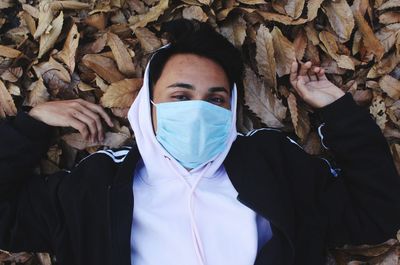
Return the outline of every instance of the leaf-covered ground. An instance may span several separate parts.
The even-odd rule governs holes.
[[[47,101],[78,98],[101,104],[113,116],[114,128],[109,128],[104,141],[100,143],[87,142],[76,132],[69,129],[60,129],[45,159],[41,162],[40,170],[47,174],[63,168],[70,168],[85,155],[105,147],[116,147],[132,141],[133,136],[126,118],[127,111],[141,87],[143,73],[149,54],[167,42],[159,31],[162,22],[181,17],[195,19],[209,23],[241,50],[246,64],[243,83],[244,93],[241,97],[238,126],[242,132],[265,125],[292,132],[308,153],[317,155],[325,154],[316,131],[317,121],[312,109],[301,101],[289,84],[288,76],[291,61],[295,59],[304,62],[309,60],[325,69],[329,79],[344,91],[349,91],[358,104],[368,108],[390,144],[396,166],[400,173],[400,33],[400,0],[278,0],[274,1],[254,0],[90,0],[80,1],[22,0],[0,0],[0,119],[14,115],[18,111]],[[331,250],[331,258],[328,264],[348,264],[362,264],[368,260],[369,264],[399,264],[400,244],[394,239],[378,246],[365,246]],[[50,257],[44,254],[33,255],[26,253],[13,254],[0,252],[0,262],[30,264],[50,264]]]

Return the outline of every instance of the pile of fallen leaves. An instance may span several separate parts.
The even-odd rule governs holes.
[[[296,59],[303,62],[309,60],[325,69],[329,79],[344,91],[349,91],[359,105],[369,109],[388,141],[397,167],[400,171],[400,44],[400,0],[277,0],[273,1],[255,0],[89,0],[81,1],[21,0],[0,0],[0,119],[14,115],[18,111],[47,101],[80,98],[100,104],[113,116],[114,128],[109,128],[104,141],[100,143],[93,143],[83,140],[77,132],[70,129],[61,129],[41,166],[41,172],[48,173],[71,167],[83,156],[105,147],[116,147],[134,140],[126,118],[127,112],[142,84],[142,77],[149,55],[168,41],[159,32],[161,23],[177,18],[195,19],[209,23],[241,50],[246,65],[243,84],[244,92],[238,115],[238,127],[242,132],[265,125],[294,133],[307,152],[315,155],[323,153],[316,129],[317,123],[312,109],[303,102],[289,84],[288,76],[291,62]],[[369,264],[382,264],[383,255],[393,255],[398,261],[399,251],[399,241],[395,240],[376,247],[355,248],[331,252],[339,264],[346,264],[351,260],[361,260],[352,264],[359,264],[373,256]],[[24,254],[13,255],[2,252],[0,260],[30,264],[50,264],[49,256]]]

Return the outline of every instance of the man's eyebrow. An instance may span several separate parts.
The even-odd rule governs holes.
[[[179,87],[193,90],[195,89],[193,85],[185,83],[181,83],[177,82],[179,83],[174,83],[168,86],[167,88],[174,87]]]
[[[207,90],[210,92],[224,92],[228,94],[229,94],[227,89],[224,87],[212,87]]]
[[[168,86],[167,87],[167,88],[176,87],[184,88],[193,90],[196,88],[193,85],[185,83],[177,82],[178,83],[174,83]],[[207,90],[212,93],[217,92],[224,92],[228,94],[229,94],[227,89],[224,87],[212,87]]]

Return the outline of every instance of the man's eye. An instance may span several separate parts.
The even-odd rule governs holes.
[[[172,97],[175,98],[177,100],[182,101],[189,100],[189,98],[187,96],[183,95],[177,95]]]
[[[211,102],[216,104],[220,104],[224,103],[224,99],[219,97],[214,97],[210,99]]]

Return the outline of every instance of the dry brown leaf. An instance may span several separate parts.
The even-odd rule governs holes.
[[[260,81],[252,70],[248,66],[245,69],[244,83],[245,91],[245,103],[261,120],[264,123],[268,126],[279,128],[284,126],[282,122],[286,115],[287,108],[272,94],[271,89],[266,87],[264,83]]]
[[[134,79],[125,79],[118,82],[112,83],[107,89],[105,93],[102,97],[100,102],[102,106],[110,108],[113,107],[122,108],[126,108],[130,107],[137,95],[144,81],[140,78],[136,78]]]
[[[14,6],[15,5],[13,1],[9,0],[2,0],[0,3],[0,10],[3,9],[10,8]]]
[[[257,31],[256,44],[256,58],[258,70],[259,74],[263,76],[266,81],[268,87],[275,90],[277,89],[276,70],[276,63],[275,59],[274,50],[273,38],[271,34],[268,29],[262,24]]]
[[[188,19],[195,19],[203,22],[207,21],[208,17],[206,13],[204,13],[204,12],[200,6],[188,6],[190,7],[185,7],[182,12],[182,14],[183,18]]]
[[[266,3],[265,0],[238,0],[238,2],[249,5],[264,4]]]
[[[379,16],[379,21],[381,24],[385,24],[400,23],[400,14],[399,12],[391,11],[390,12],[386,12],[380,15]]]
[[[358,27],[358,29],[362,35],[363,40],[363,44],[367,50],[375,55],[377,59],[377,61],[381,60],[384,54],[384,49],[382,45],[375,35],[374,34],[371,28],[368,24],[363,15],[360,11],[358,6],[353,5],[353,15]]]
[[[63,12],[60,12],[59,16],[55,19],[53,21],[49,27],[45,32],[41,34],[40,39],[40,46],[39,51],[38,58],[40,58],[48,51],[53,47],[55,43],[61,32],[63,24]]]
[[[302,60],[305,54],[307,46],[307,36],[304,30],[302,29],[300,29],[296,35],[295,40],[294,38],[293,46],[295,53],[296,59],[300,61]]]
[[[39,20],[36,32],[35,31],[34,38],[36,39],[42,35],[46,30],[50,24],[53,20],[54,16],[53,11],[51,7],[51,0],[41,0],[39,4]]]
[[[27,12],[26,11],[22,11],[21,13],[21,17],[22,17],[26,24],[28,29],[29,29],[30,34],[33,36],[36,31],[36,25],[35,21],[31,15]]]
[[[71,81],[71,77],[69,73],[63,66],[63,65],[58,62],[51,57],[50,57],[49,61],[38,64],[33,66],[34,70],[39,79],[41,77],[49,89],[50,93],[54,96],[58,94],[60,90],[68,88]]]
[[[387,9],[396,7],[400,7],[400,0],[390,0],[384,3],[380,6],[378,6],[380,7],[376,9],[380,11]]]
[[[50,96],[44,83],[42,78],[38,78],[40,79],[38,80],[31,84],[31,85],[28,90],[30,91],[24,103],[24,105],[34,107],[37,105],[48,101]]]
[[[379,84],[382,90],[387,93],[390,97],[396,100],[398,100],[400,97],[400,81],[395,78],[394,78],[389,75],[385,75],[379,80]]]
[[[85,19],[86,24],[96,28],[99,30],[103,30],[106,28],[107,22],[107,14],[103,12],[100,12],[92,14]]]
[[[162,43],[161,42],[155,35],[155,34],[146,28],[138,28],[135,30],[135,34],[139,41],[142,47],[146,53],[150,53],[161,47]]]
[[[8,85],[8,90],[11,95],[16,96],[21,96],[21,92],[20,87],[14,84],[10,83]]]
[[[320,9],[321,5],[324,0],[309,0],[307,4],[307,17],[308,21],[312,21],[313,20],[317,17],[318,11]]]
[[[152,22],[158,19],[158,17],[164,13],[164,12],[168,7],[168,0],[160,0],[160,2],[155,6],[150,9],[146,14],[140,15],[137,16],[137,21],[131,26],[130,27],[134,32],[136,28],[142,27],[145,27],[148,23]]]
[[[229,40],[234,46],[238,47],[238,48],[242,46],[246,37],[246,22],[241,16],[236,19],[237,20],[227,22],[221,27],[220,28],[221,34]]]
[[[37,19],[39,18],[39,9],[32,5],[26,4],[22,4],[22,9],[25,11],[34,18]]]
[[[307,23],[308,20],[303,18],[294,19],[291,17],[275,13],[271,12],[257,10],[257,13],[261,15],[265,20],[270,21],[278,22],[287,25],[299,25]]]
[[[127,49],[122,41],[117,35],[110,32],[106,34],[108,35],[107,43],[111,50],[117,64],[119,71],[127,76],[131,76],[135,74],[135,68],[133,64],[132,59]]]
[[[62,136],[62,139],[70,146],[79,150],[83,150],[89,147],[104,146],[106,146],[110,148],[117,148],[123,145],[130,137],[131,136],[121,133],[106,132],[105,135],[105,139],[101,142],[93,142],[87,141],[83,139],[80,133],[73,133]]]
[[[286,14],[295,19],[299,18],[301,16],[304,6],[305,0],[287,0],[286,4],[284,7]]]
[[[112,59],[105,57],[101,55],[93,54],[86,54],[82,59],[83,64],[87,67],[94,71],[97,74],[103,79],[110,83],[116,82],[121,80],[125,77],[119,72],[115,63]]]
[[[1,74],[1,79],[2,77],[3,81],[15,82],[19,81],[17,80],[22,76],[23,72],[22,68],[20,67],[13,67],[8,69]]]
[[[0,56],[10,58],[15,58],[19,57],[22,53],[19,51],[15,49],[0,44]]]
[[[375,78],[380,77],[386,74],[388,74],[395,69],[395,68],[400,62],[400,57],[393,53],[390,53],[384,58],[373,66],[368,73],[367,78]]]
[[[376,31],[375,35],[383,45],[385,49],[385,53],[387,53],[393,46],[396,42],[396,40],[400,30],[400,23],[394,23],[396,24],[391,24],[384,27],[377,32]]]
[[[327,16],[330,24],[339,37],[339,41],[343,43],[349,40],[353,29],[355,24],[353,15],[350,7],[346,0],[338,0],[336,1],[325,1],[322,5],[323,9]]]
[[[55,58],[61,61],[66,65],[67,65],[71,74],[73,73],[75,69],[76,51],[79,44],[79,41],[80,35],[75,24],[74,23],[68,34],[63,48],[59,53],[55,55]]]
[[[0,79],[0,118],[4,118],[7,116],[15,116],[17,112],[17,110],[12,97],[8,91],[6,87],[2,81]]]
[[[382,96],[378,94],[376,94],[373,99],[372,102],[372,103],[369,109],[370,112],[373,116],[377,125],[382,129],[380,130],[384,130],[387,120],[387,115],[385,111],[386,109]]]
[[[295,50],[293,45],[282,33],[279,28],[275,26],[271,32],[274,50],[275,59],[276,63],[276,71],[279,77],[289,74],[292,62],[296,60]]]
[[[77,1],[53,1],[51,4],[51,8],[56,11],[66,9],[72,9],[76,10],[89,8],[90,6],[90,4]]]
[[[339,67],[346,69],[354,70],[355,68],[354,63],[350,58],[350,57],[346,55],[342,55],[338,54],[339,50],[339,47],[335,37],[333,34],[327,31],[322,31],[319,33],[319,37],[324,46],[320,46],[321,48],[326,49],[326,51],[337,63]]]
[[[293,126],[295,130],[296,135],[301,139],[301,143],[305,142],[306,138],[310,131],[310,123],[307,111],[299,106],[298,107],[296,96],[292,93],[290,93],[288,99],[287,97],[287,101],[290,113]]]

